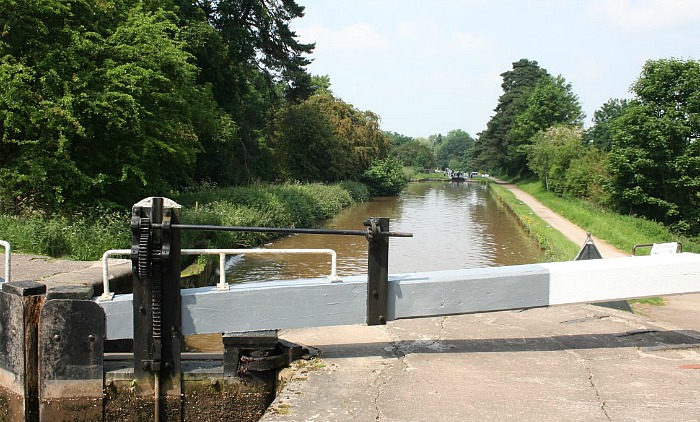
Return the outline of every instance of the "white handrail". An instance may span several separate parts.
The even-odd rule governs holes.
[[[11,253],[11,247],[8,241],[0,240],[0,245],[4,246],[5,252],[5,279],[4,277],[5,282],[10,282],[10,275]]]
[[[326,278],[332,282],[341,281],[337,274],[337,255],[335,251],[331,249],[181,249],[181,255],[219,255],[219,283],[215,286],[220,290],[228,290],[230,285],[226,282],[225,269],[225,256],[235,254],[256,254],[260,255],[267,254],[331,254],[331,274]],[[100,300],[105,301],[113,300],[114,293],[110,292],[109,285],[108,262],[108,257],[116,255],[131,255],[131,249],[121,249],[117,250],[109,250],[104,253],[102,258],[103,278],[103,293]]]

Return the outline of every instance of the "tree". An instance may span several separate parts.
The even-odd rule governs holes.
[[[295,0],[272,0],[268,1],[252,0],[198,0],[194,2],[180,0],[183,13],[190,17],[197,17],[201,11],[207,20],[220,34],[227,45],[230,56],[237,63],[247,63],[259,68],[271,76],[289,80],[290,73],[303,70],[311,62],[306,56],[314,50],[314,44],[299,43],[297,34],[290,27],[290,23],[293,19],[303,17],[305,8],[297,4]]]
[[[584,138],[588,144],[594,145],[603,151],[609,151],[612,144],[613,133],[612,124],[613,120],[622,115],[629,104],[629,101],[625,99],[611,99],[598,110],[594,111],[594,116],[592,120],[594,125],[584,133]]]
[[[431,147],[425,142],[415,139],[408,142],[395,146],[392,150],[392,156],[401,162],[405,166],[428,168],[434,168],[434,157]]]
[[[531,143],[537,133],[545,130],[554,125],[561,125],[581,127],[584,117],[577,95],[573,94],[571,85],[561,76],[553,77],[549,76],[541,79],[527,100],[527,108],[520,114],[516,118],[514,126],[507,136],[509,142],[507,160],[509,175],[516,175],[525,173],[527,169],[527,148],[523,148]]]
[[[165,11],[147,12],[139,5],[129,8],[121,2],[113,9],[98,3],[70,1],[53,3],[23,2],[14,10],[0,10],[12,22],[18,12],[30,20],[37,18],[36,26],[21,25],[6,28],[8,35],[0,45],[0,152],[4,158],[0,173],[0,195],[8,202],[50,212],[87,202],[115,202],[123,205],[130,204],[148,194],[165,194],[168,190],[190,183],[196,155],[200,148],[199,133],[217,133],[217,120],[200,116],[217,116],[217,110],[209,90],[195,84],[197,70],[178,38],[174,14]]]
[[[414,138],[395,132],[391,132],[385,131],[385,134],[391,142],[394,147],[398,147],[402,145],[406,144],[414,140]]]
[[[563,125],[554,125],[532,137],[532,144],[527,147],[527,154],[528,166],[538,176],[546,190],[553,191],[559,195],[563,195],[566,184],[566,175],[572,161],[582,153],[582,131],[578,127]]]
[[[478,139],[475,143],[471,153],[472,164],[477,169],[491,171],[503,171],[508,169],[508,155],[511,138],[509,134],[515,122],[516,117],[528,107],[527,100],[540,79],[548,75],[547,71],[539,67],[538,62],[525,59],[512,63],[512,70],[502,73],[503,82],[501,86],[504,93],[499,97],[498,105],[495,109],[495,115],[488,121],[486,130],[478,134]]]
[[[336,97],[327,94],[313,96],[309,101],[316,102],[329,119],[336,135],[341,143],[341,150],[337,151],[339,163],[343,168],[343,178],[355,179],[370,166],[374,160],[387,158],[390,148],[390,142],[380,128],[380,117],[371,111],[362,111]]]
[[[289,22],[303,15],[303,8],[293,0],[145,1],[141,0],[101,1],[69,0],[23,1],[0,1],[0,15],[4,18],[0,49],[0,152],[2,156],[0,202],[11,208],[22,207],[52,212],[87,203],[108,202],[128,205],[145,195],[164,194],[205,178],[224,185],[276,176],[274,154],[269,143],[277,111],[287,103],[301,103],[316,92],[318,81],[305,72],[313,45],[300,43]]]
[[[470,170],[469,159],[469,153],[474,143],[473,138],[466,132],[460,129],[450,131],[444,138],[442,142],[437,149],[436,154],[436,162],[439,167],[443,168],[448,167],[465,171]]]
[[[299,104],[291,104],[281,112],[278,122],[278,135],[279,141],[275,146],[276,154],[281,165],[280,174],[286,178],[303,181],[332,181],[341,180],[348,170],[338,161],[342,158],[340,141],[336,135],[332,124],[317,102],[311,101],[305,101]]]
[[[281,110],[279,114],[276,139],[273,146],[277,153],[278,160],[284,164],[284,173],[297,180],[322,181],[356,180],[375,160],[386,158],[389,152],[390,142],[380,129],[378,115],[368,111],[361,111],[328,93],[320,93],[299,104],[291,104]]]
[[[700,147],[700,62],[695,60],[663,59],[646,61],[640,76],[631,87],[635,97],[619,117],[613,120],[613,130],[612,145],[609,156],[609,170],[614,176],[610,187],[613,202],[618,210],[644,216],[671,225],[678,231],[694,234],[700,233]]]
[[[593,145],[587,145],[579,155],[572,159],[566,172],[564,190],[565,194],[584,199],[596,204],[603,206],[607,206],[610,202],[610,196],[606,189],[610,182],[611,177],[607,169],[607,165],[608,155]]]
[[[306,71],[314,45],[299,42],[297,34],[290,28],[291,20],[304,16],[304,8],[292,0],[196,0],[173,0],[177,5],[176,9],[183,22],[182,30],[187,40],[188,51],[196,57],[196,64],[201,70],[199,84],[210,84],[216,101],[235,128],[230,137],[220,137],[203,142],[204,152],[198,156],[196,178],[210,180],[224,184],[241,183],[253,179],[266,179],[274,175],[274,153],[267,141],[273,137],[276,112],[284,106],[284,102],[299,103],[314,95],[315,81]]]
[[[361,181],[366,184],[369,188],[372,196],[392,196],[397,195],[408,185],[408,180],[405,176],[400,162],[392,158],[387,158],[374,161],[370,167],[362,174]]]

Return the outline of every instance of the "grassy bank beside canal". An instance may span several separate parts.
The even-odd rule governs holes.
[[[489,188],[492,194],[496,198],[510,210],[519,220],[521,224],[527,231],[532,239],[536,241],[540,248],[545,252],[546,260],[550,262],[559,261],[568,261],[574,259],[582,245],[576,245],[558,231],[552,228],[543,220],[534,213],[532,209],[517,199],[514,194],[505,188],[494,183],[489,183]]]
[[[700,239],[684,237],[673,233],[666,227],[659,223],[630,215],[621,215],[581,199],[561,197],[545,190],[538,181],[531,180],[517,183],[518,187],[530,194],[558,214],[599,238],[622,250],[632,252],[633,245],[670,242],[681,242],[683,246],[683,251],[700,253]],[[640,250],[641,254],[648,253],[650,249]]]
[[[208,224],[240,226],[296,227],[301,228],[311,227],[318,222],[329,218],[351,204],[369,199],[368,188],[364,185],[353,181],[333,185],[313,184],[285,184],[277,185],[263,184],[226,188],[212,188],[177,194],[170,196],[183,206],[182,221],[191,224]],[[99,260],[105,250],[129,248],[131,238],[130,227],[130,213],[126,211],[108,211],[98,208],[67,216],[47,216],[32,214],[21,216],[0,215],[0,239],[10,242],[14,252],[34,254],[77,260]],[[183,235],[183,245],[187,247],[251,247],[260,245],[272,239],[272,234],[258,233],[188,232]]]
[[[599,238],[620,249],[631,252],[634,245],[678,241],[682,243],[684,252],[700,252],[700,240],[687,238],[671,233],[668,229],[659,223],[632,216],[621,215],[604,209],[594,204],[578,199],[560,197],[543,189],[539,181],[517,181],[517,186],[531,195],[558,214]],[[546,254],[548,261],[564,261],[573,259],[582,246],[574,244],[564,236],[550,227],[540,218],[536,216],[528,206],[518,201],[510,191],[494,183],[489,185],[493,194],[517,216],[532,238],[537,241]],[[648,253],[650,249],[639,249],[640,254]]]
[[[344,208],[354,203],[369,200],[369,192],[366,185],[356,182],[343,182],[338,184],[329,185],[319,184],[291,184],[276,185],[262,184],[238,187],[204,190],[178,195],[175,200],[183,206],[182,221],[191,224],[208,224],[230,226],[282,227],[310,228],[321,221],[331,218]],[[188,231],[183,234],[183,245],[190,245],[198,248],[211,247],[246,248],[259,246],[281,235],[270,233],[215,232]]]

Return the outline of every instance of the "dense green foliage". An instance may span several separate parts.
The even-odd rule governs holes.
[[[244,226],[291,227],[311,227],[321,220],[328,219],[352,203],[368,200],[369,196],[368,187],[356,182],[344,182],[332,185],[312,184],[255,185],[226,188],[212,187],[178,195],[175,199],[183,205],[182,221],[191,224],[210,224]],[[130,215],[125,212],[111,212],[107,210],[96,210],[88,214],[80,214],[69,217],[61,216],[46,217],[38,215],[26,216],[14,216],[0,215],[0,231],[3,239],[11,243],[14,251],[81,260],[98,260],[106,250],[128,248],[131,242]],[[266,233],[220,232],[206,232],[184,231],[182,244],[186,247],[256,247],[275,236]]]
[[[362,176],[362,182],[368,186],[372,196],[390,196],[397,195],[408,183],[408,179],[403,172],[403,167],[400,162],[392,158],[380,160],[373,163],[372,166],[365,171]]]
[[[295,180],[332,182],[342,180],[355,179],[366,170],[374,158],[383,158],[388,155],[390,146],[388,139],[379,128],[379,117],[372,112],[359,110],[328,93],[319,93],[298,104],[291,105],[280,113],[279,130],[273,146],[279,162],[286,163],[287,177]]]
[[[293,227],[302,228],[311,227],[318,222],[330,218],[359,199],[364,200],[368,199],[367,190],[356,183],[331,185],[313,184],[255,185],[213,189],[181,194],[176,198],[183,206],[182,220],[191,224],[206,224],[236,226],[274,227]],[[242,248],[257,246],[280,235],[269,233],[222,232],[188,232],[183,235],[183,244],[199,247]]]
[[[665,224],[677,233],[692,236],[700,234],[700,78],[700,62],[693,60],[649,60],[630,90],[634,96],[631,100],[610,100],[595,112],[592,127],[582,133],[583,114],[571,86],[561,76],[553,78],[533,62],[524,60],[514,63],[512,71],[504,73],[503,94],[494,115],[472,149],[472,159],[481,169],[511,176],[527,177],[530,170],[536,174],[545,189],[559,195],[583,198],[595,205],[626,214],[636,215]]]
[[[579,156],[581,148],[581,131],[575,127],[563,125],[557,125],[536,133],[531,140],[532,144],[527,146],[527,163],[532,170],[543,182],[546,189],[562,194],[566,187],[566,172],[570,167],[573,160]]]
[[[14,252],[31,253],[55,257],[64,257],[77,260],[99,260],[106,250],[128,248],[131,240],[131,235],[129,227],[130,215],[125,212],[117,212],[97,209],[87,214],[78,214],[68,217],[57,215],[50,218],[41,215],[19,216],[0,215],[0,232],[3,240],[8,241],[12,246]]]
[[[458,129],[448,132],[444,138],[441,138],[441,142],[437,145],[435,154],[436,164],[438,168],[449,168],[462,171],[469,171],[473,169],[470,163],[470,152],[474,142],[473,138],[466,132]]]
[[[358,179],[374,160],[388,156],[390,143],[379,127],[378,115],[361,111],[331,95],[329,77],[314,77],[305,71],[314,45],[300,43],[290,27],[291,21],[302,16],[304,9],[293,0],[220,0],[211,2],[126,0],[93,2],[84,0],[28,2],[9,0],[0,2],[0,15],[4,18],[0,50],[0,212],[15,214],[70,212],[97,204],[122,209],[146,196],[166,195],[204,181],[226,187],[256,180],[269,181],[299,180],[323,182]]]
[[[612,99],[602,105],[600,109],[594,112],[593,123],[595,124],[584,134],[587,143],[595,146],[599,149],[605,151],[609,151],[613,143],[613,133],[612,122],[621,115],[629,104],[629,101],[625,99]]]
[[[678,232],[700,234],[700,129],[700,61],[658,60],[647,62],[639,78],[631,87],[635,97],[613,123],[612,144],[609,155],[609,166],[612,176],[611,185],[611,203],[618,211],[636,213],[673,226]]]
[[[471,162],[471,149],[474,143],[472,136],[460,129],[448,131],[447,135],[437,134],[432,135],[428,138],[411,138],[394,133],[386,135],[395,143],[390,153],[406,167],[417,167],[425,169],[431,169],[435,168],[442,169],[450,168],[454,170],[467,171],[475,170]]]
[[[562,76],[555,77],[547,76],[541,78],[527,100],[527,108],[517,116],[510,135],[511,139],[509,163],[510,175],[527,175],[528,161],[526,155],[529,147],[534,141],[537,135],[556,125],[563,125],[576,128],[582,126],[584,116],[577,97],[572,93],[571,85],[567,83]]]
[[[512,131],[516,124],[516,120],[528,107],[528,101],[531,94],[541,79],[549,76],[545,69],[540,68],[536,61],[523,59],[513,63],[513,69],[501,74],[503,81],[502,85],[503,93],[500,97],[494,115],[489,121],[485,130],[478,134],[479,138],[471,152],[474,166],[480,171],[487,171],[492,173],[505,172],[510,175],[516,175],[522,168],[522,163],[516,163],[514,156],[519,156],[518,147],[521,143],[519,139],[515,138]]]
[[[30,220],[56,216],[65,226],[86,225],[72,215],[118,212],[146,196],[171,195],[206,183],[226,187],[261,182],[318,182],[365,181],[375,195],[397,194],[405,182],[399,167],[443,168],[527,177],[536,173],[545,188],[558,195],[583,198],[602,207],[664,223],[678,233],[693,236],[700,235],[700,64],[697,60],[664,59],[648,61],[631,88],[631,100],[612,99],[594,113],[592,128],[582,131],[583,114],[577,97],[563,76],[552,76],[535,61],[522,59],[501,75],[503,92],[485,130],[475,139],[461,129],[420,139],[381,130],[378,114],[360,110],[333,95],[329,76],[313,76],[306,71],[315,45],[301,43],[290,25],[305,13],[296,0],[222,0],[210,1],[168,0],[55,0],[33,1],[4,0],[0,2],[0,158],[0,214]],[[46,240],[57,253],[77,256],[58,241]]]
[[[392,150],[392,155],[404,165],[414,167],[429,168],[433,168],[435,164],[435,160],[433,150],[429,144],[418,139],[413,139],[409,141],[395,146]]]

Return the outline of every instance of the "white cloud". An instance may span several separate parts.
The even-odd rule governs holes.
[[[419,20],[415,21],[407,20],[399,22],[396,26],[396,30],[395,32],[398,37],[404,41],[412,41],[429,42],[433,41],[442,30],[440,26],[435,22],[431,20]]]
[[[644,30],[665,28],[682,24],[693,23],[700,19],[700,1],[694,0],[597,0],[588,3],[588,13],[593,16],[608,21],[619,28],[631,30]]]
[[[388,39],[380,33],[370,24],[360,22],[335,30],[323,25],[317,25],[301,28],[297,31],[305,42],[316,42],[316,51],[320,50],[331,53],[376,52],[387,51],[390,47],[390,43]]]
[[[489,41],[486,37],[464,32],[458,32],[454,34],[454,40],[459,50],[464,51],[471,51],[484,49],[489,47],[491,43]]]

